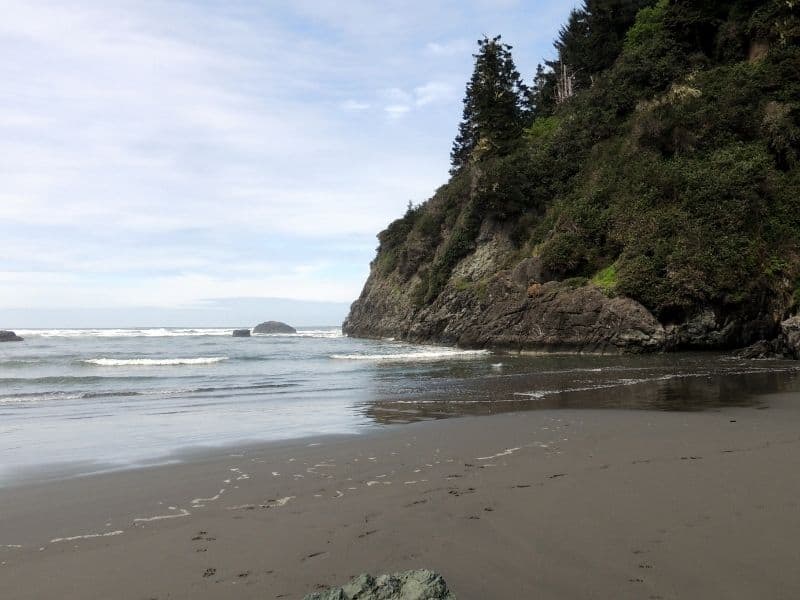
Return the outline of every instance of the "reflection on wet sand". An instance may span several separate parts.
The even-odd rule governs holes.
[[[621,357],[615,362],[604,357],[602,366],[587,365],[587,356],[579,360],[583,365],[572,367],[575,358],[565,358],[561,367],[532,362],[527,365],[514,364],[512,373],[499,374],[487,373],[466,379],[463,372],[428,379],[416,389],[407,389],[361,405],[363,414],[381,424],[409,422],[465,415],[485,415],[520,411],[550,409],[620,409],[678,411],[698,411],[751,406],[766,409],[764,394],[800,390],[800,367],[796,363],[775,361],[760,363],[737,361],[713,355],[687,357],[683,360]]]

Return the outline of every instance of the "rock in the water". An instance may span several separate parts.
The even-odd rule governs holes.
[[[249,329],[237,329],[232,332],[233,337],[250,337],[251,333]]]
[[[736,357],[747,359],[756,359],[773,358],[778,357],[775,345],[774,343],[766,340],[761,340],[748,347],[736,352]]]
[[[23,341],[23,338],[17,335],[12,331],[2,330],[0,333],[0,342]]]
[[[307,595],[304,600],[456,600],[455,596],[450,592],[444,579],[437,573],[427,570],[414,570],[388,575],[381,575],[376,578],[368,574],[362,574],[341,587],[332,588],[326,591]]]
[[[296,329],[285,323],[274,321],[267,321],[258,325],[253,329],[253,333],[260,334],[290,333],[297,333]]]

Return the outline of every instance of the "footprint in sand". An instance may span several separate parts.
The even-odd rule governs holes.
[[[450,489],[447,494],[457,497],[462,495],[474,493],[475,492],[475,488],[470,487],[463,490],[458,488]]]
[[[193,538],[192,536],[192,541],[216,541],[216,537],[210,537],[208,536],[208,532],[204,531],[199,531]]]

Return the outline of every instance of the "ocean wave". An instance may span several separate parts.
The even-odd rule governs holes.
[[[467,359],[482,356],[486,356],[491,353],[487,350],[463,350],[452,348],[445,348],[434,347],[406,352],[401,352],[372,354],[368,353],[362,354],[334,354],[329,357],[338,360],[368,361],[381,362],[409,362],[452,359]]]
[[[57,392],[39,392],[35,393],[21,393],[5,396],[0,396],[0,405],[26,404],[31,403],[37,403],[43,401],[49,401],[78,400],[83,398],[83,393]]]
[[[102,358],[82,360],[83,363],[99,366],[167,366],[190,365],[204,365],[217,363],[230,359],[226,356],[216,357],[174,358],[170,359],[158,359],[144,358],[122,359]]]
[[[41,329],[15,330],[21,337],[43,337],[47,338],[56,337],[60,338],[93,337],[109,338],[120,337],[177,337],[200,336],[231,336],[233,328],[116,328],[104,329],[97,328],[93,329]]]
[[[220,337],[232,337],[233,328],[114,328],[106,329],[96,328],[94,329],[16,329],[16,333],[22,337],[63,338],[95,337],[106,338],[147,337],[153,338],[166,337],[201,337],[205,336]],[[317,338],[338,338],[343,337],[341,329],[336,328],[332,329],[301,329],[293,334],[254,334],[258,337],[294,337]]]
[[[330,339],[342,338],[344,335],[340,329],[302,329],[294,333],[271,333],[267,334],[253,333],[254,337],[287,338],[307,338]]]

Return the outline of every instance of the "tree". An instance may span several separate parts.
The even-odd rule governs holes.
[[[478,52],[474,55],[475,61],[474,72],[466,87],[463,116],[451,153],[452,174],[459,172],[470,162],[476,149],[503,154],[520,138],[524,124],[529,94],[515,66],[511,53],[512,46],[502,43],[500,35],[490,39],[486,37],[478,41]]]
[[[654,4],[656,0],[584,0],[580,7],[572,10],[567,22],[560,30],[554,45],[558,59],[545,61],[545,66],[540,65],[535,76],[531,98],[534,117],[548,116],[553,113],[557,104],[563,103],[580,90],[588,88],[600,73],[610,68],[621,53],[626,33],[634,22],[640,10]]]
[[[555,108],[555,102],[557,95],[557,79],[554,75],[552,69],[540,63],[537,67],[537,70],[533,80],[533,84],[529,91],[529,104],[534,118],[551,116]]]

